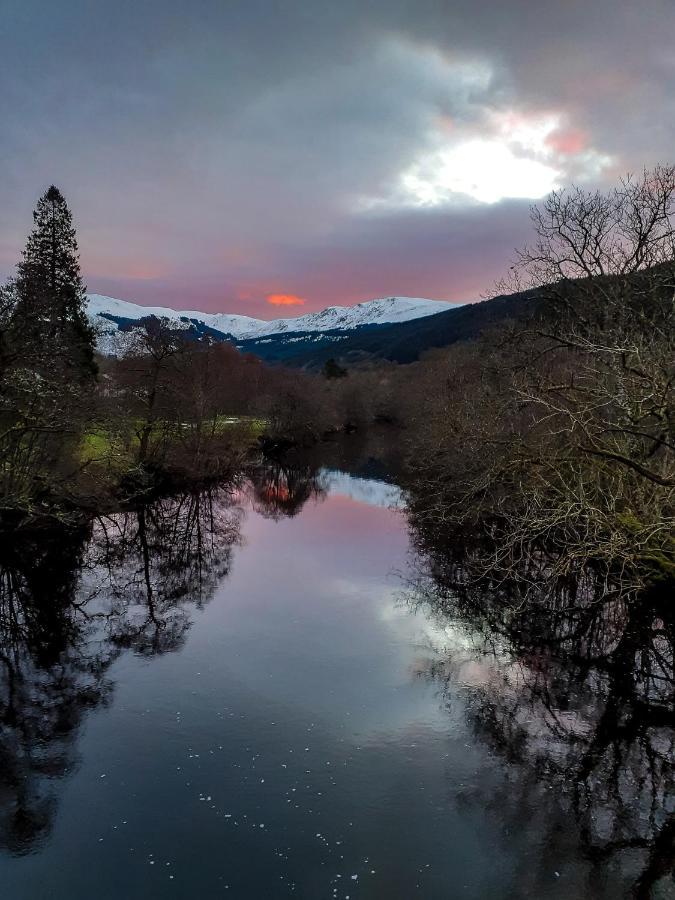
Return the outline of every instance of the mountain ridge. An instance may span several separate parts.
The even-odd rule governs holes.
[[[533,311],[536,292],[526,291],[474,303],[459,304],[411,298],[389,298],[366,302],[355,307],[332,307],[318,313],[267,322],[233,314],[178,311],[161,307],[147,307],[97,295],[89,295],[89,316],[98,333],[98,350],[107,355],[121,356],[132,343],[134,330],[147,317],[169,315],[172,328],[188,330],[196,341],[205,337],[230,342],[242,352],[255,355],[270,363],[318,370],[331,357],[348,366],[358,366],[378,359],[401,363],[412,363],[428,350],[448,346],[458,341],[471,340],[508,319],[517,320]]]
[[[294,317],[263,320],[239,314],[221,313],[209,313],[193,310],[174,310],[169,308],[153,306],[148,307],[100,294],[87,294],[87,313],[91,321],[109,335],[115,331],[108,323],[129,325],[151,316],[167,318],[178,327],[189,327],[189,323],[201,325],[237,340],[246,340],[284,333],[315,332],[338,329],[347,330],[373,324],[390,324],[433,315],[459,306],[446,301],[429,300],[424,298],[392,297],[371,300],[351,306],[332,306],[320,311]]]

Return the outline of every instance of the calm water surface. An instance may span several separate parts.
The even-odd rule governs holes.
[[[536,731],[536,712],[518,710],[519,681],[509,652],[495,639],[489,649],[468,624],[433,615],[410,588],[411,558],[406,523],[395,487],[341,473],[322,473],[319,481],[277,472],[239,490],[158,502],[144,510],[103,519],[71,542],[32,546],[4,559],[2,625],[4,634],[0,795],[0,896],[17,900],[88,900],[92,898],[371,898],[556,898],[628,896],[645,862],[644,847],[628,847],[597,860],[559,784],[547,777],[559,750],[544,736],[536,763],[495,741],[501,702]],[[588,697],[559,711],[582,736]],[[605,805],[597,811],[610,838],[615,824]],[[673,882],[661,880],[655,896],[666,897]]]

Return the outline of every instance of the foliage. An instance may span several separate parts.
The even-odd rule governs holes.
[[[94,363],[94,335],[85,313],[85,289],[81,279],[77,243],[70,210],[58,188],[52,186],[40,199],[33,214],[35,226],[28,238],[22,261],[18,264],[16,277],[10,288],[14,300],[9,324],[10,338],[20,345],[22,358],[34,367],[45,370],[52,377],[85,380],[93,378],[97,372]]]
[[[84,288],[81,281],[72,216],[61,193],[52,186],[39,201],[34,214],[35,227],[30,235],[15,278],[0,293],[0,504],[5,507],[23,506],[36,500],[47,502],[54,491],[65,492],[78,464],[73,452],[78,435],[90,411],[96,369],[93,356],[94,336],[84,313]]]
[[[547,312],[533,315],[528,324],[487,335],[478,347],[462,347],[433,361],[434,381],[443,388],[428,399],[418,420],[413,467],[413,509],[422,530],[458,534],[470,524],[485,536],[470,561],[477,576],[520,581],[534,598],[544,585],[575,577],[589,565],[606,577],[606,589],[633,592],[672,575],[674,559],[675,497],[675,336],[673,227],[675,170],[658,168],[636,180],[628,178],[607,195],[576,190],[555,193],[532,213],[537,241],[519,253],[515,270],[519,285],[536,291]]]

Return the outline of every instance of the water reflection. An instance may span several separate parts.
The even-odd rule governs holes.
[[[592,571],[581,572],[560,587],[524,598],[521,580],[512,591],[508,582],[473,579],[465,560],[472,547],[434,547],[426,535],[423,542],[428,574],[411,596],[446,623],[453,622],[469,636],[466,643],[430,661],[423,675],[439,682],[449,703],[463,690],[469,697],[466,714],[476,737],[506,764],[502,782],[474,790],[471,803],[498,811],[506,829],[516,835],[526,817],[544,849],[518,875],[526,893],[537,896],[566,863],[559,836],[574,822],[587,868],[585,891],[602,896],[609,870],[617,873],[625,895],[649,899],[675,887],[672,874],[675,860],[674,729],[675,724],[674,617],[672,607],[661,594],[626,595],[595,579]]]
[[[30,851],[47,837],[55,815],[58,780],[77,767],[77,732],[85,712],[107,702],[114,687],[107,671],[124,649],[149,657],[179,649],[185,641],[194,610],[199,610],[211,599],[218,583],[228,575],[242,522],[241,490],[253,498],[256,512],[271,518],[296,515],[308,499],[323,493],[317,469],[274,465],[258,468],[243,485],[231,485],[157,500],[139,508],[97,518],[85,529],[22,536],[19,540],[1,542],[0,551],[0,847],[19,855]]]
[[[276,520],[297,515],[309,499],[325,496],[326,491],[318,468],[307,463],[291,465],[283,461],[276,460],[258,467],[252,472],[248,487],[253,509],[264,517]]]
[[[227,575],[232,561],[232,548],[239,540],[242,511],[234,504],[234,495],[223,490],[212,489],[199,493],[191,493],[175,498],[161,499],[148,506],[96,520],[84,565],[83,588],[91,598],[103,598],[105,603],[105,634],[107,642],[118,648],[131,648],[136,652],[149,656],[177,649],[183,642],[190,623],[190,609],[202,607],[211,597],[219,581]]]
[[[351,897],[446,897],[448,884],[467,897],[668,897],[675,830],[673,800],[673,615],[663,597],[623,598],[598,586],[588,572],[533,605],[501,584],[477,583],[468,576],[462,552],[423,547],[432,574],[408,597],[425,611],[415,618],[396,605],[386,572],[401,565],[406,544],[395,486],[308,466],[276,464],[252,472],[250,480],[209,492],[189,493],[95,520],[82,532],[32,537],[0,549],[0,847],[16,857],[42,847],[54,824],[63,778],[78,766],[79,728],[88,710],[109,703],[117,680],[117,700],[87,755],[106,754],[113,734],[120,744],[87,782],[79,772],[79,795],[62,800],[60,825],[31,870],[18,868],[27,860],[5,860],[4,876],[32,878],[26,896],[65,849],[84,848],[100,866],[119,867],[133,896],[158,896],[154,863],[134,855],[157,819],[148,858],[163,844],[165,861],[203,896],[220,896],[224,884],[237,885],[236,896],[272,895],[284,876],[295,896],[327,896],[348,879]],[[63,873],[54,896],[90,896],[80,869]],[[80,816],[83,804],[107,796],[107,829],[89,833],[99,813]],[[122,896],[110,871],[100,878],[100,896]],[[125,691],[140,693],[133,713],[119,701]],[[246,547],[238,554],[245,511],[251,507]],[[194,822],[195,841],[184,840],[184,821]],[[94,790],[104,770],[109,794]],[[411,668],[435,687],[432,692],[410,674]],[[445,642],[446,650],[427,650],[426,641]],[[435,699],[439,684],[450,714]],[[129,831],[112,831],[127,816]]]
[[[159,500],[136,510],[99,518],[88,529],[35,535],[1,545],[0,556],[0,846],[14,853],[26,853],[47,836],[56,811],[57,780],[77,765],[76,736],[85,712],[108,701],[113,687],[106,671],[124,648],[147,656],[179,648],[190,624],[190,608],[203,606],[230,567],[232,548],[239,539],[240,510],[234,504],[232,495],[221,490]]]
[[[55,810],[55,799],[49,780],[66,773],[76,760],[73,734],[85,710],[103,700],[106,694],[103,671],[96,654],[89,656],[83,655],[83,623],[72,603],[88,533],[78,532],[54,539],[49,536],[39,536],[19,544],[3,543],[0,557],[0,846],[14,853],[22,853],[47,833]]]

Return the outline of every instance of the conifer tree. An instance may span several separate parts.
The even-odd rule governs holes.
[[[63,377],[80,382],[92,380],[96,373],[94,358],[94,334],[85,314],[85,290],[80,274],[78,249],[72,215],[62,194],[55,186],[51,186],[39,200],[33,215],[35,226],[28,239],[13,287],[15,300],[12,321],[14,336],[24,349],[27,364],[43,368],[42,361],[57,378]]]

